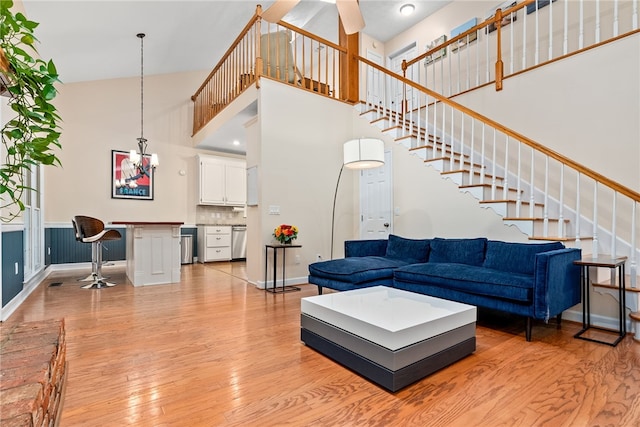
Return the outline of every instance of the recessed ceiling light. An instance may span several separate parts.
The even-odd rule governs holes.
[[[239,146],[240,144],[241,143],[237,140],[234,140],[233,143],[234,146]]]
[[[412,4],[405,4],[400,7],[400,13],[405,16],[409,16],[410,15],[414,12],[415,8],[416,7]]]

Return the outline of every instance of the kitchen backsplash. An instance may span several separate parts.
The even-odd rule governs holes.
[[[205,206],[199,205],[196,207],[197,223],[205,225],[210,224],[246,224],[245,211],[244,209],[224,206]]]

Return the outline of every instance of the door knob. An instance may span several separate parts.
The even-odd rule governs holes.
[[[382,225],[386,228],[388,228],[390,224],[389,223],[385,223]]]

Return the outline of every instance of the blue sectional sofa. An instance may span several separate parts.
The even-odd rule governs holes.
[[[342,291],[371,286],[382,285],[525,316],[527,320],[526,339],[531,340],[532,319],[540,319],[546,321],[555,316],[560,321],[562,312],[581,302],[580,279],[580,269],[572,262],[581,258],[581,250],[573,248],[566,248],[559,242],[537,244],[513,243],[489,240],[485,238],[461,239],[408,239],[391,234],[388,240],[354,240],[345,242],[345,258],[314,263],[309,266],[309,282],[318,286],[320,294],[326,288]]]

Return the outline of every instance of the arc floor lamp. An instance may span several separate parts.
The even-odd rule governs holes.
[[[384,165],[384,144],[382,140],[373,138],[360,138],[347,141],[343,146],[343,163],[340,170],[337,181],[333,200],[332,221],[330,259],[333,259],[334,236],[335,222],[335,213],[337,194],[342,174],[345,167],[349,169],[367,169],[379,167]]]

